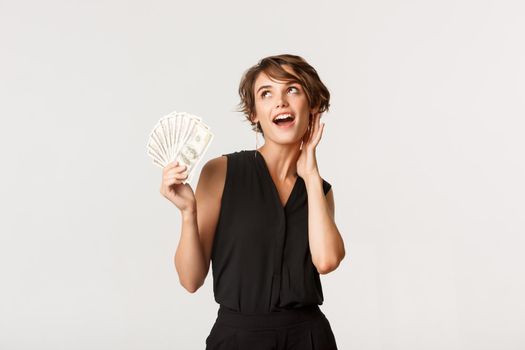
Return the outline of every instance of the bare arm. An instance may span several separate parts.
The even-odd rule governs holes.
[[[342,238],[335,223],[335,206],[332,188],[327,193],[325,197],[322,184],[322,178],[317,174],[306,179],[305,183],[308,195],[308,217],[309,239],[312,261],[320,274],[326,274],[336,269],[339,265],[345,255],[344,243]]]
[[[220,206],[226,173],[226,157],[222,156],[213,159],[207,162],[202,169],[195,194],[195,205],[181,212],[182,228],[179,242],[174,259],[175,264],[181,285],[192,294],[203,285],[209,270],[213,240],[220,210]]]

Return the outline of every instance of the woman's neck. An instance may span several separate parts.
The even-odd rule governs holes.
[[[283,183],[289,179],[293,180],[297,177],[296,165],[300,152],[300,143],[296,144],[285,145],[266,143],[264,145],[257,149],[263,156],[272,177]]]

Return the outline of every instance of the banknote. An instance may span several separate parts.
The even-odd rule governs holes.
[[[208,125],[203,122],[202,118],[192,114],[184,112],[178,112],[174,111],[161,118],[153,128],[149,135],[147,145],[147,153],[154,164],[162,168],[166,166],[170,163],[176,161],[187,166],[186,171],[189,175],[183,183],[188,183],[192,181],[195,170],[205,154],[214,137]]]
[[[175,160],[182,164],[186,165],[187,167],[188,178],[183,183],[191,182],[194,172],[195,167],[200,161],[207,150],[210,144],[213,139],[213,135],[207,127],[200,122],[193,120],[190,127],[191,133],[188,135]]]

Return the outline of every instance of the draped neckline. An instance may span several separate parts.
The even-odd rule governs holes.
[[[272,178],[267,164],[262,153],[258,150],[254,150],[254,154],[258,154],[256,155],[260,156],[255,158],[260,158],[260,162],[263,166],[265,174],[270,183],[273,190],[274,195],[281,209],[287,208],[292,200],[295,193],[299,184],[300,179],[300,175],[297,175],[293,186],[283,206],[281,200],[278,189],[274,182]]]

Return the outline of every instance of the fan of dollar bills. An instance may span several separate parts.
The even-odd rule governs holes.
[[[147,152],[157,166],[163,168],[171,162],[178,161],[180,165],[186,165],[188,176],[183,183],[187,183],[191,181],[194,169],[201,159],[209,146],[214,136],[207,125],[203,123],[201,118],[185,112],[178,112],[174,111],[159,120],[149,135],[147,146]]]

